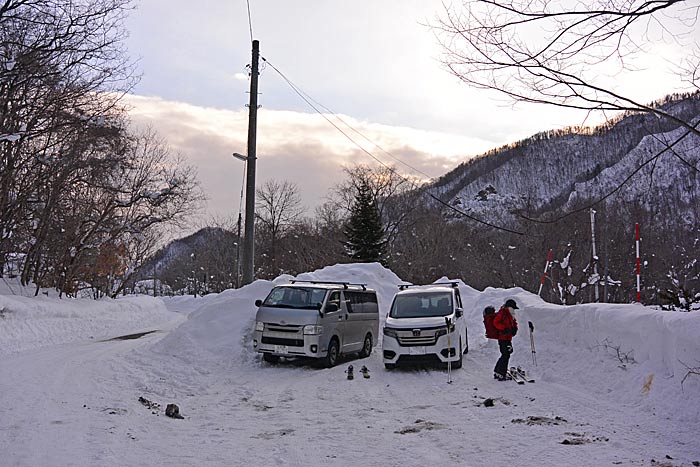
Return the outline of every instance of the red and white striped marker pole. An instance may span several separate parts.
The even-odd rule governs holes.
[[[637,223],[635,224],[636,246],[636,272],[637,294],[637,302],[641,304],[640,276],[641,272],[640,249],[639,245],[640,241],[639,224]]]
[[[545,280],[547,271],[551,262],[551,258],[553,251],[554,250],[550,249],[548,255],[547,260],[543,274],[541,278],[541,283],[538,292],[538,296],[540,296]]]

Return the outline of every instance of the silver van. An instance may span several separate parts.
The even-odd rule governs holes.
[[[367,288],[366,284],[355,284],[343,282],[302,281],[293,279],[289,284],[279,285],[272,289],[265,300],[256,300],[257,310],[253,344],[257,352],[262,353],[265,361],[273,363],[279,361],[280,357],[311,357],[321,359],[330,368],[336,364],[340,355],[357,352],[361,358],[368,357],[377,341],[379,321],[377,296],[375,291]]]

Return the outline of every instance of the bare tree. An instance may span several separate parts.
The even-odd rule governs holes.
[[[26,253],[22,280],[39,282],[44,276],[66,273],[55,266],[65,236],[65,225],[59,228],[52,225],[67,207],[67,200],[77,200],[71,194],[80,188],[89,172],[98,173],[104,168],[117,166],[122,158],[119,154],[118,144],[122,115],[116,105],[120,97],[133,83],[133,67],[126,56],[121,42],[125,34],[122,24],[125,13],[130,7],[131,0],[7,0],[0,3],[0,263],[9,254]],[[50,252],[46,243],[57,238],[62,239]],[[53,229],[59,236],[51,235]]]
[[[691,87],[698,87],[699,47],[691,40],[700,6],[679,0],[602,0],[569,2],[564,0],[516,0],[512,1],[470,0],[457,7],[445,6],[445,13],[434,26],[444,48],[443,62],[452,73],[466,83],[481,88],[497,90],[515,101],[541,103],[588,111],[637,111],[651,113],[670,120],[696,134],[700,134],[693,123],[680,118],[658,107],[639,102],[604,81],[604,77],[625,71],[635,71],[634,60],[654,42],[673,41],[682,44],[689,52],[681,67]]]
[[[266,258],[260,263],[269,269],[270,273],[277,274],[278,252],[278,244],[280,240],[294,225],[299,223],[304,212],[297,185],[287,180],[281,181],[272,179],[267,181],[256,190],[256,219],[259,224],[258,235],[262,242],[262,253]]]

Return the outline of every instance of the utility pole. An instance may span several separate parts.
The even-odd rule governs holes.
[[[599,302],[599,288],[598,265],[598,257],[596,252],[595,229],[595,217],[596,211],[593,209],[590,210],[591,223],[592,245],[592,256],[594,276],[596,280],[595,285],[595,302]]]
[[[251,283],[254,279],[254,239],[255,205],[256,139],[258,81],[259,41],[253,40],[252,45],[251,80],[250,87],[249,116],[248,139],[247,144],[245,214],[245,233],[243,255],[243,274],[242,281],[243,285]]]
[[[608,243],[609,241],[607,223],[606,221],[604,224],[604,246],[605,244],[604,253],[605,257],[604,274],[604,288],[603,301],[604,303],[608,302],[608,284],[609,280],[608,261],[609,256],[608,253]]]
[[[237,224],[237,234],[236,257],[235,288],[237,289],[240,287],[241,275],[240,252],[241,248],[241,233],[242,217],[240,212],[239,212]]]

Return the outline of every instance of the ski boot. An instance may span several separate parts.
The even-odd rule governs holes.
[[[362,366],[361,370],[360,371],[365,379],[369,379],[370,377],[369,369],[365,366]]]
[[[494,372],[494,379],[498,380],[499,381],[503,381],[512,380],[512,376],[511,375],[507,373],[504,375]]]
[[[349,380],[354,380],[353,367],[351,364],[346,371],[348,381]]]

